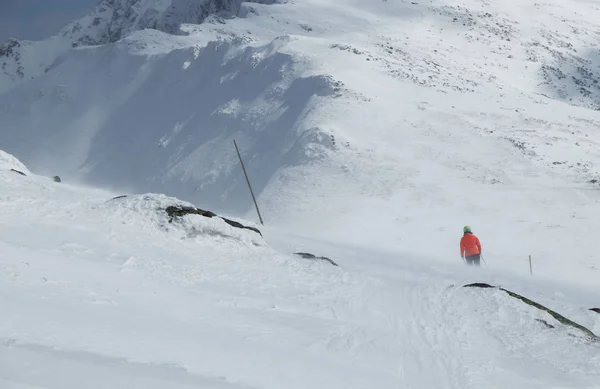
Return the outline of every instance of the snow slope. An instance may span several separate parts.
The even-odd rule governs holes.
[[[218,220],[198,216],[170,224],[158,209],[177,200],[154,194],[111,200],[113,193],[53,182],[35,175],[21,176],[2,167],[0,171],[0,302],[0,386],[4,389],[145,388],[221,388],[398,388],[598,388],[600,373],[599,343],[557,322],[549,316],[500,292],[460,288],[462,284],[476,280],[501,284],[549,306],[600,333],[600,316],[585,309],[600,300],[600,293],[586,288],[519,277],[485,269],[463,269],[461,265],[434,264],[377,250],[300,240],[280,230],[264,229],[265,241],[252,231],[234,230]],[[341,267],[291,257],[288,245],[310,246],[312,250],[332,252]],[[544,320],[555,328],[548,328],[536,319]]]
[[[124,192],[160,192],[233,216],[255,217],[231,140],[238,140],[267,225],[303,237],[390,251],[397,258],[421,258],[423,262],[459,263],[458,244],[462,225],[469,223],[484,242],[484,255],[491,268],[525,275],[529,270],[527,259],[532,254],[536,277],[583,285],[591,291],[597,290],[599,272],[594,233],[598,227],[598,50],[598,6],[588,1],[546,2],[505,1],[498,3],[476,0],[450,1],[299,1],[276,4],[242,4],[234,18],[181,19],[180,31],[148,29],[137,17],[103,18],[122,28],[123,35],[66,50],[61,36],[33,45],[25,67],[41,68],[39,57],[51,60],[47,72],[27,73],[33,79],[5,86],[0,102],[0,144],[37,172]],[[139,1],[135,7],[159,10],[154,21],[159,21],[168,2]]]

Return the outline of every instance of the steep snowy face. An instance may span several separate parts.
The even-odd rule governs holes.
[[[58,56],[73,47],[100,45],[116,42],[135,31],[147,29],[154,29],[169,34],[186,34],[180,28],[182,24],[201,24],[211,15],[228,18],[236,16],[241,8],[242,0],[102,0],[89,14],[65,27],[55,36],[47,40],[39,42],[23,41],[12,39],[0,46],[0,94],[24,81],[43,75]],[[252,0],[247,3],[274,4],[280,0]]]
[[[242,0],[103,0],[89,15],[64,28],[60,35],[73,40],[73,45],[97,45],[116,42],[132,32],[145,29],[154,29],[170,34],[183,34],[179,27],[183,24],[201,24],[209,15],[230,16],[235,16],[240,8]],[[250,2],[266,4],[272,4],[277,0],[255,0]]]

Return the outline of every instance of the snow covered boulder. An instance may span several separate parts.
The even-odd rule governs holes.
[[[160,194],[142,194],[144,195],[120,196],[116,197],[106,202],[101,206],[113,217],[121,219],[124,224],[137,223],[142,229],[152,232],[157,230],[180,239],[208,238],[222,240],[235,240],[258,246],[264,245],[261,232],[256,228],[219,216],[212,212],[203,210],[187,202]]]
[[[31,174],[25,165],[12,155],[1,150],[0,151],[0,171],[12,171],[18,173],[22,175],[27,175]]]

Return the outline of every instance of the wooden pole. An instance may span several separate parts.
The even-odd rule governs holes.
[[[233,142],[244,173],[250,192],[260,221],[261,225],[264,225],[262,217],[260,213],[258,205],[253,191],[244,164],[236,142],[234,138]]]
[[[534,274],[532,272],[532,262],[531,255],[529,255],[529,261],[530,271],[530,275]]]

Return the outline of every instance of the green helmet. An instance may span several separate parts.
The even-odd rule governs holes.
[[[464,233],[468,233],[472,232],[471,227],[469,226],[464,226],[463,231]]]

